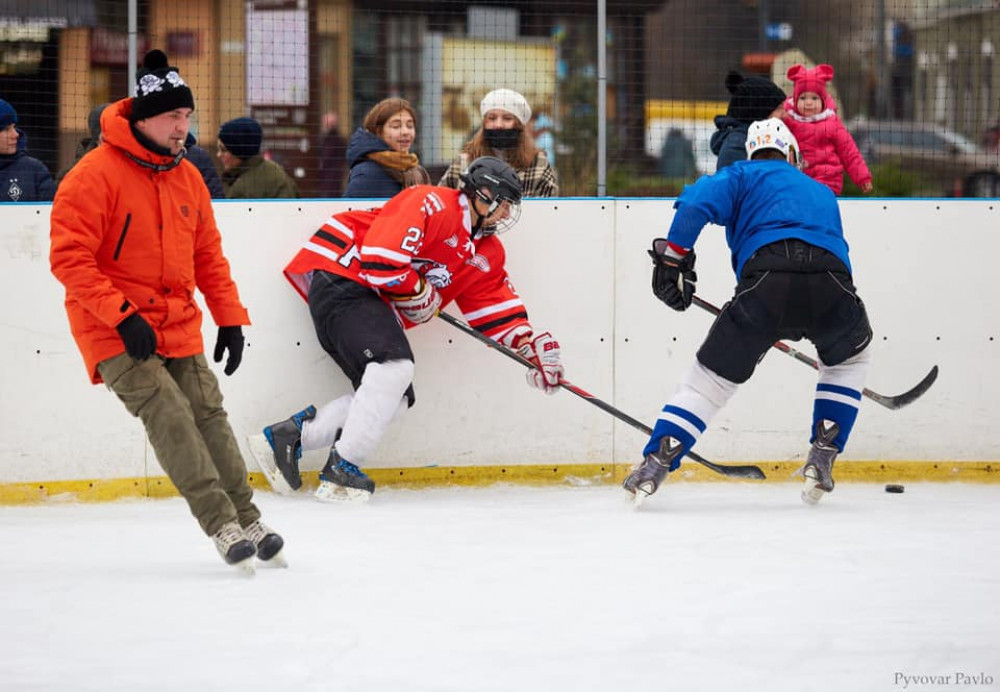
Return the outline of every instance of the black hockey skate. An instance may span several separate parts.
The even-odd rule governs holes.
[[[669,436],[662,439],[657,452],[649,454],[637,465],[633,469],[623,482],[624,489],[633,495],[635,506],[639,507],[647,496],[654,494],[667,475],[673,461],[683,450],[681,442]]]
[[[355,465],[341,458],[336,449],[331,449],[330,455],[319,476],[320,484],[315,494],[316,498],[322,501],[331,501],[347,499],[358,500],[369,500],[375,489],[375,484],[362,470]]]
[[[316,408],[311,405],[305,409],[295,414],[288,419],[263,428],[263,433],[272,450],[275,465],[292,490],[298,490],[303,485],[299,469],[299,462],[302,456],[301,439],[302,426],[305,421],[314,419],[316,415]]]
[[[284,544],[283,538],[272,529],[258,519],[243,529],[249,540],[255,545],[258,559],[277,567],[287,567],[287,563],[284,559],[282,551]]]
[[[237,566],[249,575],[253,574],[255,570],[252,558],[256,555],[256,549],[253,543],[235,520],[223,525],[212,537],[217,549],[227,564]]]
[[[839,426],[831,420],[819,420],[816,425],[816,434],[806,462],[801,471],[806,480],[801,495],[803,502],[814,506],[827,493],[832,492],[835,484],[832,474],[832,468],[836,457],[840,451],[833,443],[839,432]]]

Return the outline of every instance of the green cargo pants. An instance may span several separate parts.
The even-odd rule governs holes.
[[[130,413],[141,419],[157,458],[172,482],[186,501],[205,533],[211,536],[227,523],[237,519],[244,528],[260,517],[260,512],[252,502],[252,491],[247,480],[247,470],[222,402],[218,381],[203,354],[169,360],[157,355],[138,363],[125,353],[98,363],[98,369],[107,386],[114,391]]]

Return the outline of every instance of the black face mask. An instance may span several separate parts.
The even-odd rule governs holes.
[[[519,145],[521,132],[519,129],[513,128],[508,129],[484,129],[483,132],[486,143],[492,148],[496,150],[506,150],[515,148]]]

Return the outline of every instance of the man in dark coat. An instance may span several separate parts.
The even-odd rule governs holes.
[[[40,160],[27,155],[27,135],[17,127],[18,120],[16,110],[5,100],[0,99],[0,202],[30,202],[51,201],[55,193],[55,183],[49,170]]]

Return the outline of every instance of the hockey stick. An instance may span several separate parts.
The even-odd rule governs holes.
[[[909,390],[901,394],[893,396],[883,395],[866,388],[862,390],[862,394],[879,404],[892,410],[896,410],[908,405],[924,394],[936,381],[938,374],[938,367],[936,364],[919,383]],[[819,366],[816,360],[781,341],[777,341],[772,346],[801,362],[817,370]],[[716,316],[721,313],[721,309],[696,295],[693,298],[693,302],[700,307]]]
[[[464,322],[445,312],[439,312],[438,316],[446,322],[517,362],[530,369],[535,367],[533,363],[521,356],[515,351],[479,332]],[[651,428],[593,395],[563,379],[560,386],[631,426],[650,436],[653,432]],[[759,480],[767,478],[757,465],[720,465],[703,458],[692,451],[688,451],[687,456],[715,472],[728,477],[743,478]]]

